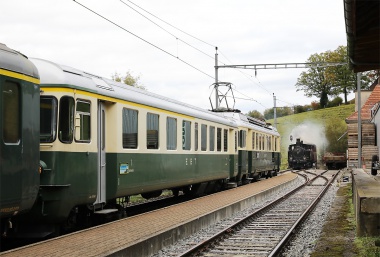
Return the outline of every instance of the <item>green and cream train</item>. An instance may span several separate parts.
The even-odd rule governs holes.
[[[66,66],[60,65],[41,59],[31,59],[39,71],[41,84],[40,103],[40,161],[42,169],[40,176],[39,195],[29,215],[21,217],[18,222],[24,230],[31,231],[41,236],[56,232],[58,228],[69,229],[92,216],[115,214],[121,216],[124,212],[124,202],[132,195],[140,194],[146,198],[157,196],[165,189],[172,190],[175,195],[181,190],[184,194],[201,195],[245,183],[253,178],[276,175],[280,166],[279,149],[279,135],[277,131],[264,123],[237,113],[208,111],[139,89]]]

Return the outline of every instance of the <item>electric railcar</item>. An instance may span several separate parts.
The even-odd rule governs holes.
[[[248,183],[252,180],[256,181],[260,178],[268,178],[273,176],[277,176],[281,164],[280,151],[280,136],[276,129],[262,121],[242,114],[239,112],[228,112],[224,114],[226,117],[230,117],[237,123],[238,129],[238,137],[237,141],[238,147],[238,174],[236,178],[238,183]]]
[[[272,128],[260,123],[254,123],[242,114],[214,113],[158,95],[66,66],[40,59],[31,59],[38,69],[41,78],[40,109],[40,156],[41,167],[39,196],[30,213],[15,219],[16,231],[20,233],[31,231],[38,237],[59,233],[61,229],[68,230],[99,216],[112,215],[119,217],[124,215],[124,204],[130,195],[140,194],[147,198],[160,195],[163,189],[171,189],[176,195],[180,190],[186,194],[199,195],[212,192],[246,182],[263,174],[270,176],[279,170],[279,134]],[[244,145],[247,139],[253,144]],[[244,158],[239,157],[244,151]]]
[[[2,235],[11,225],[11,218],[26,212],[31,208],[37,197],[39,186],[39,138],[35,136],[39,134],[39,112],[40,102],[39,75],[35,66],[22,54],[9,48],[5,45],[0,43],[0,151],[0,209],[1,227],[0,231]]]
[[[305,144],[299,139],[301,138],[297,138],[296,143],[297,144],[293,144],[289,145],[288,150],[288,161],[289,167],[294,169],[309,168],[316,167],[317,163],[317,154],[316,145],[312,144]]]

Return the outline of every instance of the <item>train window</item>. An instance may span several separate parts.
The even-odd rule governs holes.
[[[123,148],[133,149],[137,149],[138,143],[138,112],[135,110],[124,108],[123,107],[122,119],[123,125],[122,130]]]
[[[228,150],[228,130],[226,129],[224,129],[224,152],[227,152]]]
[[[185,150],[190,150],[191,148],[191,122],[189,121],[183,120],[182,125],[182,149]]]
[[[167,117],[167,149],[170,150],[176,150],[177,148],[177,120],[174,118]]]
[[[272,151],[272,136],[268,136],[268,150]]]
[[[262,145],[263,138],[261,134],[259,134],[259,150],[262,150],[262,147],[263,143]]]
[[[40,101],[40,142],[42,143],[46,143],[53,142],[56,138],[57,111],[58,102],[55,97],[47,96],[41,96]]]
[[[256,133],[253,132],[252,137],[252,149],[255,149],[255,139]]]
[[[269,142],[268,137],[267,135],[264,135],[264,150],[268,150],[268,140]]]
[[[214,151],[215,149],[215,128],[214,126],[210,126],[210,151]]]
[[[261,150],[261,134],[258,134],[258,146],[257,150]]]
[[[74,117],[75,103],[73,98],[68,96],[63,96],[60,101],[59,108],[59,127],[58,132],[59,130],[58,136],[61,142],[66,143],[72,143],[73,139],[74,123]]]
[[[274,151],[278,151],[277,146],[277,139],[275,136],[274,143]]]
[[[246,147],[246,131],[244,130],[240,130],[239,133],[239,147],[244,148]]]
[[[234,144],[235,152],[237,151],[237,140],[238,138],[237,131],[235,131],[235,140]]]
[[[159,145],[159,115],[150,113],[147,113],[147,149],[158,149]]]
[[[195,123],[195,145],[194,143],[195,147],[195,151],[198,151],[198,123]]]
[[[222,129],[221,128],[217,128],[217,151],[219,151],[220,153],[221,149],[222,145],[221,146],[222,142],[222,132],[221,134]]]
[[[207,151],[207,125],[203,124],[201,124],[201,151]]]
[[[76,119],[75,117],[76,122],[75,126],[76,132],[75,138],[77,141],[84,142],[90,142],[91,138],[91,128],[90,123],[91,119],[90,106],[91,108],[90,102],[81,100],[77,100],[76,115]]]
[[[21,136],[20,132],[21,128],[20,117],[20,89],[18,84],[11,82],[6,81],[2,89],[2,93],[3,107],[2,105],[3,112],[2,117],[3,115],[3,139],[4,143],[19,143]]]

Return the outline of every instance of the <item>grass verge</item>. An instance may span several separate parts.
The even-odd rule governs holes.
[[[314,252],[309,256],[314,257],[330,256],[328,257],[339,257],[344,256],[348,257],[352,256],[365,257],[380,257],[380,237],[356,237],[356,227],[354,209],[352,201],[352,188],[351,184],[347,184],[347,185],[340,187],[338,191],[333,205],[330,210],[328,218],[327,218],[320,237],[317,243]]]

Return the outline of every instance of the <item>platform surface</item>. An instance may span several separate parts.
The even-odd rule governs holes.
[[[229,205],[234,202],[240,201],[253,195],[296,179],[297,174],[290,173],[286,173],[273,178],[253,183],[237,188],[224,191],[220,193],[203,197],[183,203],[147,213],[130,217],[85,230],[80,231],[29,246],[24,247],[1,253],[0,256],[60,256],[108,256],[113,254],[117,255],[119,251],[155,235],[161,233],[169,227],[175,227],[195,219],[207,212],[211,212]]]

